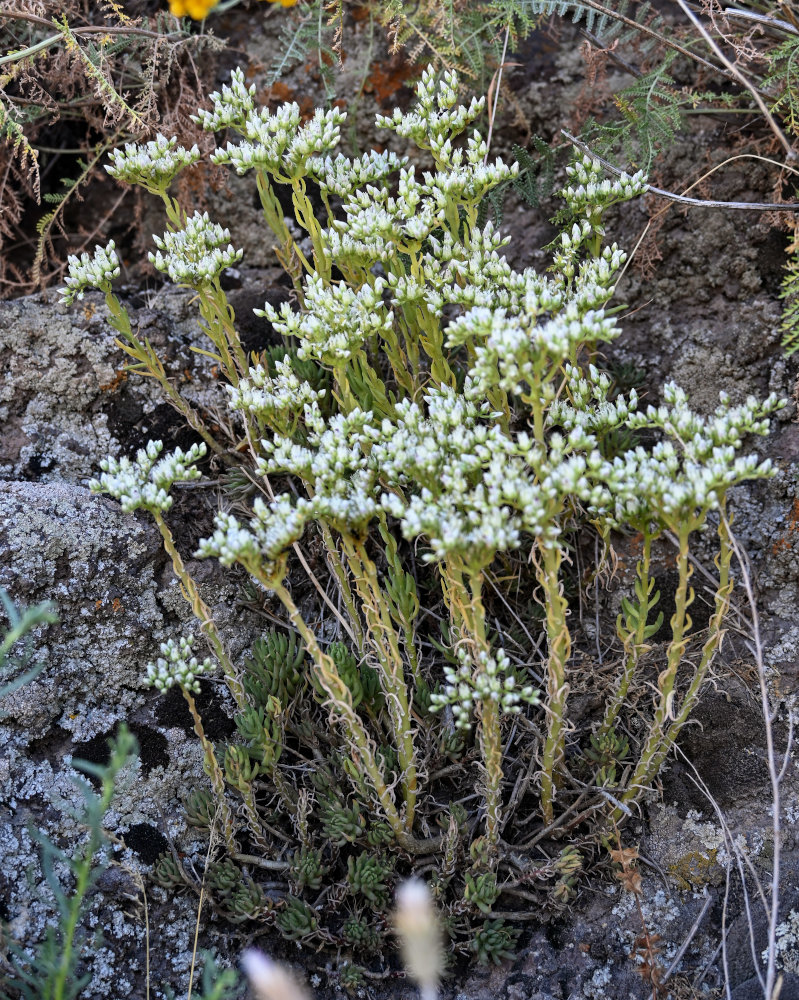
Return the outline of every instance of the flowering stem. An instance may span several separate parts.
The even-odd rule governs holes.
[[[417,772],[411,725],[411,716],[407,684],[405,679],[399,637],[394,627],[388,606],[378,581],[376,566],[367,553],[364,544],[349,536],[343,535],[343,545],[363,607],[370,637],[381,667],[380,676],[392,729],[392,733],[402,773],[401,778],[405,804],[405,826],[408,833],[412,830],[415,814],[417,791]]]
[[[229,382],[234,386],[238,386],[240,377],[246,376],[248,369],[247,360],[235,326],[235,316],[220,285],[218,275],[211,284],[203,284],[197,289],[201,316],[207,325],[205,332],[219,352],[225,375]]]
[[[303,270],[308,273],[313,273],[313,269],[307,259],[297,246],[286,224],[283,211],[270,180],[267,171],[263,169],[256,169],[256,185],[265,221],[279,241],[278,258],[291,278],[296,292],[300,295],[300,301],[302,301],[302,288]]]
[[[635,630],[626,634],[623,641],[627,653],[621,679],[615,693],[608,702],[603,721],[598,731],[598,737],[606,736],[613,726],[624,703],[638,663],[642,654],[647,648],[645,642],[649,631],[647,627],[648,613],[654,605],[656,600],[649,600],[655,582],[650,576],[651,547],[653,536],[651,532],[645,529],[643,535],[643,546],[641,558],[637,565],[637,577],[636,590],[639,600],[634,610],[637,617]],[[618,621],[621,625],[621,614]]]
[[[482,599],[483,572],[477,569],[467,570],[468,586],[464,580],[464,567],[461,560],[450,556],[442,566],[443,590],[453,621],[459,625],[464,637],[472,647],[472,658],[477,670],[481,661],[480,653],[490,654],[490,647],[485,630],[485,610]],[[502,799],[501,791],[502,775],[502,749],[500,707],[493,699],[484,697],[479,700],[480,730],[479,736],[485,782],[484,786],[486,817],[486,839],[490,855],[496,855],[501,827]]]
[[[565,753],[564,717],[569,686],[566,680],[566,665],[570,655],[571,639],[566,620],[567,604],[559,578],[562,550],[556,545],[549,544],[542,548],[539,581],[544,589],[546,609],[546,628],[548,643],[547,678],[547,733],[543,751],[541,783],[541,804],[545,824],[552,823],[555,787],[558,782],[556,772],[562,765]]]
[[[722,501],[718,531],[720,546],[714,562],[720,575],[715,595],[714,610],[709,623],[708,632],[696,670],[678,711],[671,708],[671,724],[661,738],[659,745],[645,766],[646,750],[643,755],[623,800],[626,803],[635,799],[642,789],[647,787],[658,771],[695,706],[711,664],[721,646],[725,632],[723,624],[729,610],[733,581],[730,575],[730,570],[733,551],[731,543],[729,522]]]
[[[687,633],[691,626],[691,618],[687,611],[694,598],[693,589],[688,586],[692,568],[689,562],[689,536],[696,522],[687,519],[677,527],[678,544],[677,567],[679,577],[675,600],[675,611],[670,621],[672,636],[668,649],[666,667],[658,677],[659,698],[647,740],[622,800],[624,804],[633,801],[645,790],[671,746],[679,730],[673,706],[674,690],[678,667],[684,659],[687,642]],[[729,598],[729,590],[726,597],[719,598],[717,593],[716,614],[719,614],[719,599],[723,602]],[[728,558],[726,570],[721,567],[722,571],[728,573],[730,563]],[[728,578],[722,584],[727,588]],[[668,722],[673,723],[666,732]],[[709,665],[710,656],[705,666]]]
[[[491,698],[482,698],[479,705],[480,725],[480,743],[485,773],[486,838],[490,857],[497,853],[502,821],[502,747],[500,709],[498,702]],[[469,576],[469,593],[468,619],[478,648],[490,653],[485,631],[485,611],[481,597],[483,573],[476,573]]]
[[[322,230],[316,218],[313,206],[307,197],[305,183],[303,178],[296,178],[291,181],[292,189],[292,200],[297,221],[308,233],[313,247],[314,261],[313,271],[328,283],[331,277],[331,262],[326,252],[322,238]]]
[[[183,595],[189,603],[204,632],[225,675],[228,687],[232,694],[240,711],[244,711],[247,706],[247,699],[239,677],[225,649],[224,644],[213,619],[212,612],[203,600],[196,584],[188,572],[176,546],[170,529],[166,523],[160,510],[150,509],[161,534],[165,549],[171,558],[174,571],[181,583]]]
[[[363,653],[365,641],[361,619],[356,606],[354,597],[347,572],[343,564],[329,526],[324,522],[320,522],[321,533],[326,547],[328,564],[335,576],[339,587],[340,595],[348,614],[353,631],[358,652]]]
[[[142,343],[133,333],[128,312],[110,290],[105,292],[105,300],[109,313],[109,322],[122,338],[115,341],[118,347],[137,362],[135,365],[127,365],[127,370],[154,377],[172,405],[187,421],[189,425],[197,432],[216,455],[226,456],[225,449],[217,442],[193,407],[182,397],[169,380],[162,363],[147,340]]]
[[[315,665],[317,678],[328,698],[328,704],[345,729],[356,764],[361,766],[368,776],[384,814],[395,835],[399,838],[405,830],[383,775],[377,762],[372,743],[360,719],[354,709],[350,692],[340,675],[332,658],[322,651],[313,633],[306,623],[284,584],[264,579],[262,583],[272,589],[286,609],[290,620],[303,639]]]
[[[204,768],[210,779],[219,811],[221,815],[223,834],[228,851],[234,854],[238,852],[238,846],[235,840],[233,821],[226,795],[224,775],[217,759],[214,746],[205,733],[201,717],[191,693],[185,686],[181,685],[181,691],[187,703],[194,725],[194,731],[201,743],[204,753]]]

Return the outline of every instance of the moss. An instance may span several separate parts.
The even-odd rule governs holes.
[[[705,853],[694,851],[688,852],[672,864],[667,865],[666,869],[678,888],[684,891],[701,889],[707,886],[719,886],[723,880],[723,871],[717,860],[718,851],[714,848]]]

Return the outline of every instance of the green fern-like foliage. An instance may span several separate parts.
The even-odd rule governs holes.
[[[627,161],[641,169],[648,170],[657,154],[672,144],[683,123],[684,108],[697,102],[698,96],[680,89],[667,71],[675,56],[671,52],[655,70],[640,77],[630,86],[614,94],[614,101],[619,114],[617,118],[604,123],[590,122],[586,130],[591,146],[598,152],[619,151]]]
[[[799,350],[799,241],[794,237],[787,249],[789,255],[781,287],[780,297],[783,302],[781,329],[783,336],[782,345],[785,349],[788,356]]]
[[[21,944],[6,936],[10,951],[12,972],[10,982],[15,995],[27,1000],[77,1000],[90,982],[90,974],[80,971],[80,956],[86,936],[80,925],[87,912],[87,902],[100,874],[107,866],[107,861],[100,860],[99,855],[107,840],[103,828],[104,817],[112,802],[120,774],[133,760],[137,752],[136,739],[122,724],[115,739],[109,741],[110,759],[106,765],[74,760],[73,765],[99,783],[99,793],[84,779],[75,780],[84,800],[82,812],[74,818],[89,831],[87,840],[64,851],[43,834],[37,834],[41,849],[41,863],[45,878],[56,904],[57,920],[48,929],[44,940],[32,949],[26,950]],[[65,883],[62,873],[69,872],[71,884]]]
[[[279,55],[270,67],[267,82],[270,86],[285,76],[291,68],[308,59],[312,55],[320,74],[328,100],[335,96],[335,67],[339,63],[342,25],[342,6],[340,0],[336,0],[332,5],[326,0],[311,0],[302,7],[297,17],[284,19],[280,33]]]
[[[34,678],[41,669],[41,665],[33,663],[33,652],[30,641],[31,633],[40,626],[57,622],[58,618],[53,605],[48,602],[26,609],[17,608],[2,588],[0,588],[0,599],[8,626],[0,637],[0,699],[11,694]],[[0,710],[0,719],[4,716]]]
[[[799,136],[799,37],[791,36],[773,50],[769,59],[769,72],[764,81],[764,88],[778,95],[771,108],[772,113],[781,117],[792,133]]]
[[[582,0],[516,0],[515,5],[525,11],[528,17],[542,18],[551,16],[568,17],[596,37],[605,48],[615,41],[622,46],[634,41],[642,54],[648,54],[653,48],[672,38],[672,32],[663,18],[650,2],[632,4],[629,0],[607,5],[604,13]]]

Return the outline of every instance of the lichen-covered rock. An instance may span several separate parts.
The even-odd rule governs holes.
[[[93,983],[86,1000],[111,995],[125,977],[135,994],[144,981],[143,923],[131,916],[130,897],[140,895],[135,873],[147,871],[158,853],[173,844],[189,857],[203,858],[208,845],[187,827],[181,802],[193,788],[206,787],[201,748],[181,698],[162,698],[145,689],[145,665],[166,637],[196,627],[161,547],[160,534],[146,516],[124,515],[118,504],[67,482],[0,482],[0,585],[19,606],[51,600],[58,606],[59,622],[34,639],[35,661],[43,667],[35,679],[2,700],[0,724],[0,897],[5,907],[0,913],[16,941],[33,947],[54,919],[52,898],[45,889],[39,847],[30,827],[63,845],[78,844],[84,835],[76,818],[83,803],[71,757],[102,763],[107,760],[107,742],[123,720],[138,738],[139,752],[105,821],[106,829],[128,845],[115,856],[119,863],[105,873],[92,899],[88,925],[103,928],[107,945],[86,956]],[[151,920],[163,907],[170,934],[151,941],[151,954],[161,962],[160,978],[174,985],[185,981],[193,940],[194,900],[150,891]],[[235,608],[236,582],[217,582],[210,564],[188,564],[203,578],[202,588],[236,655],[256,636],[252,619]],[[204,682],[201,703],[211,737],[229,733],[225,691],[220,681]]]
[[[60,483],[17,482],[0,484],[0,584],[16,602],[32,604],[45,599],[57,603],[61,621],[48,632],[45,645],[39,647],[38,658],[46,667],[36,679],[3,701],[8,718],[25,727],[30,739],[40,738],[55,722],[81,740],[111,727],[116,720],[125,717],[142,687],[143,666],[164,631],[164,616],[157,599],[159,567],[162,561],[159,532],[144,519],[126,516],[115,503],[92,495],[87,488]]]

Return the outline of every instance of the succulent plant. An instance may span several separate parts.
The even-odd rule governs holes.
[[[388,900],[388,887],[387,880],[393,870],[393,862],[378,855],[365,852],[356,857],[350,856],[347,863],[348,869],[347,881],[352,893],[362,896],[376,907],[381,908],[386,907]]]
[[[364,970],[359,966],[345,961],[338,969],[338,979],[341,986],[349,995],[356,995],[362,993],[365,982]]]
[[[464,898],[481,912],[489,915],[500,894],[500,890],[497,885],[496,873],[490,871],[477,875],[467,872],[465,878]]]
[[[379,847],[387,845],[394,840],[394,834],[390,826],[384,822],[375,822],[368,825],[365,838],[368,844],[372,847]]]
[[[379,680],[376,670],[365,661],[360,662],[346,645],[341,642],[332,642],[327,649],[327,654],[331,657],[342,680],[348,689],[352,699],[353,707],[357,708],[365,699],[367,705],[373,706],[381,694]],[[324,700],[326,696],[318,681],[314,681],[314,687],[320,699]]]
[[[238,922],[257,918],[267,908],[267,899],[261,887],[249,879],[239,885],[227,902],[227,907],[229,911],[231,920]]]
[[[203,829],[210,829],[213,823],[216,812],[216,804],[210,791],[200,788],[191,790],[184,800],[184,806],[186,818],[188,825]]]
[[[583,866],[583,855],[575,848],[571,846],[566,846],[561,851],[555,866],[560,877],[553,890],[555,898],[560,902],[566,902],[574,893],[577,882],[577,877]]]
[[[206,882],[208,887],[217,898],[225,900],[229,899],[243,883],[244,877],[241,871],[231,859],[226,858],[209,865],[206,875]]]
[[[292,879],[298,888],[307,888],[318,891],[324,877],[330,869],[322,861],[322,853],[319,849],[303,846],[292,855],[290,870]]]
[[[282,706],[286,707],[305,682],[303,666],[306,650],[296,634],[271,630],[253,644],[252,655],[244,664],[243,685],[251,703],[258,707],[266,708],[270,697],[277,698]]]
[[[165,851],[158,856],[149,875],[155,883],[166,889],[178,889],[186,885],[184,876],[177,862],[169,851]]]
[[[230,786],[242,793],[247,793],[253,780],[258,777],[260,770],[259,763],[253,762],[248,748],[235,744],[230,744],[225,748],[224,766],[225,776]]]
[[[318,927],[318,920],[315,912],[304,900],[289,894],[285,899],[282,911],[278,913],[276,922],[283,936],[289,940],[298,941],[315,933]]]
[[[365,817],[367,812],[364,806],[356,800],[349,808],[336,799],[328,798],[321,801],[320,818],[325,836],[333,844],[340,847],[349,842],[355,842],[363,833],[366,826]]]
[[[345,941],[354,949],[366,955],[372,955],[380,951],[383,941],[383,937],[377,930],[373,923],[368,921],[365,917],[353,914],[346,920],[341,929],[341,934]]]
[[[498,965],[515,957],[514,950],[520,931],[514,928],[508,927],[502,919],[486,920],[476,932],[470,943],[470,948],[475,954],[481,964],[493,964]]]
[[[617,765],[623,761],[629,753],[629,741],[613,727],[607,730],[590,734],[590,746],[585,752],[585,757],[599,766],[595,774],[594,780],[599,787],[613,788],[617,783]]]
[[[257,753],[264,770],[269,773],[280,758],[284,737],[282,724],[280,719],[281,703],[276,697],[269,696],[266,705],[258,707],[250,705],[236,715],[236,725],[240,734]]]

